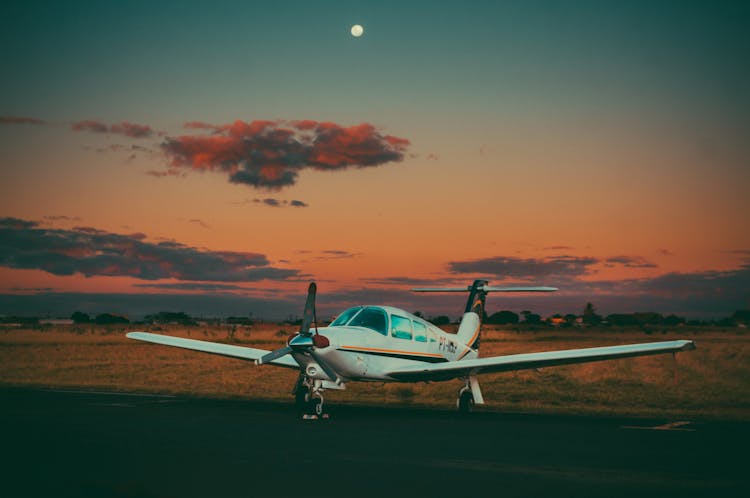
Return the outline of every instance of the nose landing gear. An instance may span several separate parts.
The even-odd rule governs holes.
[[[300,374],[293,390],[295,398],[295,405],[302,413],[302,419],[306,420],[329,419],[329,414],[325,411],[324,404],[322,381],[318,380],[310,379],[304,374]]]

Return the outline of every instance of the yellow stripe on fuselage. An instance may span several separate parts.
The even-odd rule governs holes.
[[[466,346],[471,347],[474,342],[478,336],[481,328],[481,324],[479,324],[476,329],[472,337],[468,342],[467,340]]]
[[[439,354],[429,353],[398,350],[385,349],[379,348],[373,348],[354,346],[349,346],[343,345],[340,349],[353,350],[370,351],[374,352],[393,353],[409,355],[442,358],[445,356]]]

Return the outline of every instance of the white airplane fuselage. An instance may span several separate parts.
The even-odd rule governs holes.
[[[396,381],[386,373],[417,365],[447,362],[478,357],[478,353],[461,342],[456,334],[447,333],[430,323],[412,314],[400,309],[388,306],[366,306],[362,309],[378,309],[383,311],[387,317],[386,333],[363,326],[351,326],[347,325],[322,327],[310,330],[327,338],[331,345],[317,350],[317,354],[336,371],[343,381],[362,381],[383,382]],[[331,380],[317,364],[314,358],[303,352],[292,352],[292,356],[310,378],[327,381]],[[394,322],[398,322],[399,328],[394,330]]]

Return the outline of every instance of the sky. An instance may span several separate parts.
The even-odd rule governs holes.
[[[319,2],[11,1],[4,2],[0,36],[0,314],[70,315],[73,311],[122,313],[135,317],[168,309],[203,316],[252,315],[271,319],[301,314],[308,281],[318,281],[320,314],[333,314],[353,304],[384,303],[432,314],[461,315],[464,296],[414,295],[410,287],[464,284],[481,277],[495,284],[551,285],[561,290],[551,295],[492,295],[486,309],[534,310],[543,314],[579,312],[591,301],[600,313],[651,311],[697,317],[719,317],[750,306],[750,35],[748,2],[671,1]],[[361,38],[349,33],[355,23],[365,27]]]

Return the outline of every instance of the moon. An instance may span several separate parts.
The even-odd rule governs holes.
[[[352,36],[356,37],[360,37],[364,33],[364,29],[361,25],[357,24],[356,24],[352,26],[350,31],[351,31]]]

